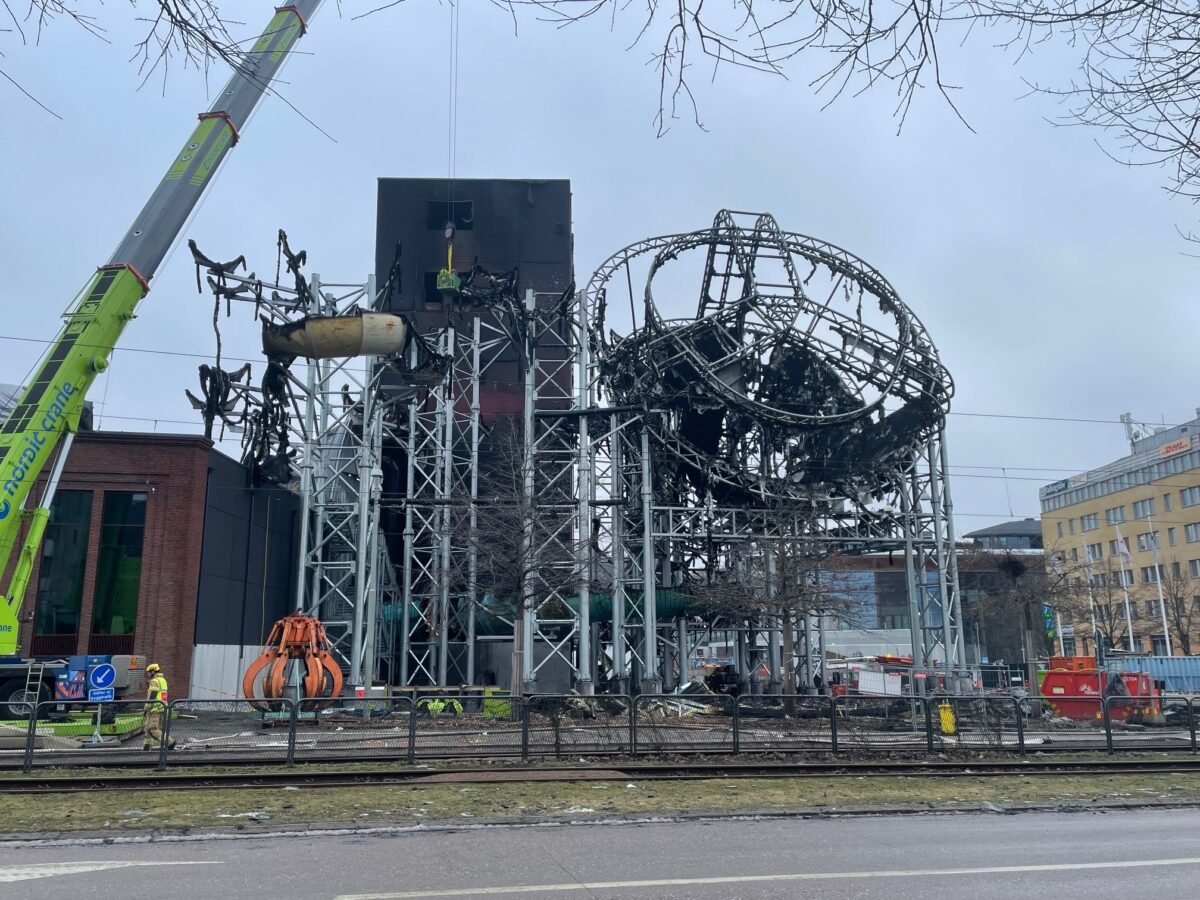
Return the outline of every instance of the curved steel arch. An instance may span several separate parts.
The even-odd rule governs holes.
[[[716,483],[759,497],[787,492],[795,485],[829,485],[834,493],[853,498],[887,491],[910,466],[913,453],[942,428],[954,386],[921,322],[882,274],[852,253],[828,242],[780,229],[772,215],[720,211],[709,229],[646,239],[621,250],[596,268],[587,290],[596,301],[591,329],[601,380],[616,403],[673,410],[667,444],[697,482]],[[663,315],[655,298],[656,277],[686,254],[706,252],[695,318],[674,320]],[[643,291],[644,324],[623,337],[607,333],[604,318],[609,284],[621,270],[650,255]],[[816,299],[809,285],[817,274],[833,286],[825,300]],[[879,307],[873,322],[863,317],[867,300]]]

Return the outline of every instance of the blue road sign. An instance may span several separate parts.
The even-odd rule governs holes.
[[[88,694],[88,698],[89,702],[114,702],[114,688],[106,688],[104,689],[89,689]]]
[[[90,688],[101,689],[112,688],[115,681],[115,669],[113,665],[107,663],[103,663],[94,667],[89,671],[88,678]]]

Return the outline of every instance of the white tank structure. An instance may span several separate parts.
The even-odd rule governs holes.
[[[329,359],[367,356],[396,357],[403,351],[408,335],[408,324],[402,316],[388,313],[362,312],[356,315],[326,316],[308,316],[282,325],[263,320],[262,347],[267,358],[284,358]]]

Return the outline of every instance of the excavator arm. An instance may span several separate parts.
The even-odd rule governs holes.
[[[0,600],[0,657],[17,654],[19,614],[48,519],[51,501],[89,389],[97,376],[106,369],[110,355],[150,283],[229,150],[237,143],[240,133],[320,5],[322,0],[298,0],[277,8],[266,29],[244,57],[211,108],[199,116],[199,123],[107,263],[99,268],[65,314],[63,328],[40,363],[33,381],[24,387],[11,414],[0,427],[0,574],[8,571],[18,541],[22,545]],[[32,489],[52,459],[55,463],[35,504],[28,503]]]

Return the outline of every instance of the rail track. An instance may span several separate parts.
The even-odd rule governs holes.
[[[844,777],[921,777],[966,778],[1009,776],[1031,777],[1169,774],[1200,774],[1200,760],[1139,759],[1092,761],[939,761],[823,762],[755,764],[668,764],[483,768],[473,767],[413,768],[354,771],[292,769],[261,773],[172,774],[152,773],[116,776],[77,774],[48,777],[38,774],[0,778],[0,794],[52,794],[118,791],[246,789],[276,789],[286,786],[323,789],[385,785],[391,786],[426,787],[448,784],[524,783],[537,782],[735,779],[790,779]]]

